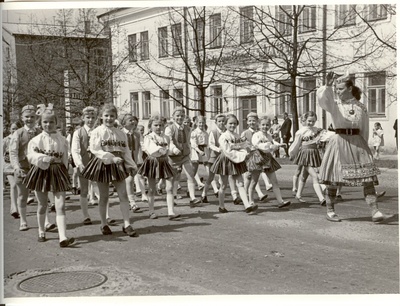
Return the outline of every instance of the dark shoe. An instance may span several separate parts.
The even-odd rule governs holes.
[[[56,228],[56,225],[54,224],[47,224],[45,227],[45,231],[47,232],[52,230]]]
[[[112,225],[110,226],[116,225],[116,221],[114,219],[108,218],[107,217],[107,221],[106,219],[108,225]]]
[[[298,198],[296,195],[295,198],[299,203],[306,203],[306,200],[305,200],[300,197]]]
[[[32,197],[28,199],[27,204],[28,205],[32,204],[34,202],[34,198]]]
[[[38,242],[45,242],[47,240],[45,236],[45,234],[41,234],[38,238]]]
[[[129,226],[125,228],[123,227],[122,226],[122,231],[128,235],[130,237],[138,237],[138,235],[135,230],[130,226],[132,225],[129,225]]]
[[[264,202],[268,197],[267,193],[266,195],[265,195],[259,199],[260,202]]]
[[[193,208],[201,206],[201,200],[197,199],[193,199],[195,200],[191,200],[190,203],[190,207]]]
[[[214,193],[215,197],[217,197],[218,199],[219,195],[219,192],[215,192],[217,193]]]
[[[320,200],[320,206],[324,206],[325,208],[326,204],[326,200],[324,198],[321,202]]]
[[[234,205],[239,205],[243,204],[242,200],[238,197],[233,201]]]
[[[18,212],[15,212],[10,215],[16,219],[19,219],[20,217],[20,216]]]
[[[62,248],[67,247],[72,244],[74,243],[75,239],[73,238],[67,238],[67,239],[60,242],[60,247]]]
[[[77,188],[76,187],[72,187],[71,192],[74,196],[75,195],[77,194]]]
[[[258,205],[253,205],[245,209],[245,212],[249,214],[253,214],[257,211],[258,207]]]
[[[112,233],[112,232],[108,225],[104,225],[106,226],[101,227],[101,231],[103,235],[111,235]]]
[[[334,212],[334,214],[330,216],[330,215],[327,214],[326,217],[327,220],[333,222],[341,222],[341,220]]]
[[[292,204],[291,203],[290,201],[283,201],[282,203],[278,205],[278,208],[283,208],[288,206]]]
[[[209,202],[206,196],[204,197],[202,197],[201,200],[202,203],[209,203]]]
[[[377,198],[379,198],[383,197],[386,193],[386,191],[381,191],[383,192],[376,193]]]
[[[273,190],[273,186],[272,186],[268,188],[267,191],[272,191]]]
[[[70,200],[70,196],[66,196],[65,199],[66,200]]]
[[[56,211],[55,206],[56,205],[51,205],[49,208],[49,212],[55,212]]]
[[[91,225],[92,223],[91,219],[90,218],[86,218],[85,220],[84,218],[83,224],[86,225]]]
[[[168,218],[170,220],[175,220],[181,217],[181,215],[179,214],[175,215],[169,215]]]
[[[223,208],[219,207],[219,212],[222,213],[228,213],[229,211],[225,208]]]
[[[158,195],[162,195],[163,194],[162,189],[158,188],[157,189],[157,193]]]
[[[343,201],[343,199],[341,195],[337,195],[336,198],[337,201]]]

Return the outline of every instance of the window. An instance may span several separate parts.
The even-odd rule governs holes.
[[[277,115],[282,116],[286,111],[290,116],[291,112],[291,82],[289,79],[288,81],[284,81],[279,84],[279,88],[278,99],[277,110],[276,108]]]
[[[376,4],[372,4],[374,5],[368,5],[368,20],[375,20],[386,19],[388,14],[388,5],[380,4],[382,5]]]
[[[303,80],[303,89],[302,87],[303,97],[302,114],[308,111],[312,111],[316,112],[316,80],[314,79]]]
[[[143,119],[147,119],[150,118],[151,110],[151,95],[149,91],[147,91],[142,93],[142,97],[143,111]]]
[[[336,5],[335,10],[335,27],[354,25],[356,24],[356,5]]]
[[[248,128],[247,123],[247,116],[250,112],[254,112],[257,113],[257,100],[256,96],[251,96],[247,97],[240,97],[240,106],[242,111],[241,116],[242,120],[240,130],[244,130]]]
[[[146,31],[140,33],[140,52],[141,60],[148,60],[149,58],[149,44],[148,31]]]
[[[181,89],[175,89],[173,90],[174,100],[174,108],[178,107],[183,105],[183,89],[179,88]]]
[[[302,13],[300,17],[300,32],[302,33],[312,31],[316,31],[316,7],[317,6],[314,5],[310,6],[305,6]]]
[[[221,14],[215,14],[211,16],[210,17],[210,47],[213,48],[220,48],[222,44],[221,21]]]
[[[131,111],[132,114],[138,117],[139,117],[139,94],[137,92],[134,92],[130,93]]]
[[[292,6],[288,5],[281,5],[283,6],[279,6],[278,13],[277,12],[278,31],[280,35],[284,36],[288,36],[292,34],[292,27],[293,29],[292,22]]]
[[[212,119],[218,114],[222,113],[223,111],[223,101],[222,86],[216,86],[211,88],[212,96],[211,104],[212,102],[211,109],[211,119]]]
[[[205,23],[203,18],[197,18],[199,19],[195,19],[194,23],[193,36],[194,34],[193,40],[194,38],[194,46],[195,50],[203,50],[205,46],[205,36],[204,38]]]
[[[177,55],[179,55],[183,53],[182,44],[182,28],[180,22],[179,24],[175,24],[171,26],[172,40],[173,40],[172,45],[172,54],[176,56]]]
[[[385,97],[386,93],[385,86],[385,72],[371,74],[367,76],[368,88],[368,110],[370,115],[385,115]]]
[[[131,34],[133,35],[128,35],[128,46],[129,58],[129,62],[136,62],[137,60],[137,41],[136,34]]]
[[[253,7],[243,7],[245,8],[240,8],[240,42],[243,43],[247,43],[252,42],[254,38],[253,17]]]
[[[165,117],[165,118],[169,118],[170,116],[170,110],[169,91],[167,90],[160,90],[160,97],[161,111],[161,115]]]
[[[168,55],[168,29],[167,27],[163,27],[158,29],[158,40],[159,52],[159,56],[160,58],[169,56]]]

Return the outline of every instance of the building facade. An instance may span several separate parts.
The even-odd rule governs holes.
[[[326,71],[333,70],[339,74],[348,73],[363,92],[362,102],[366,104],[370,115],[370,138],[374,122],[380,122],[385,132],[385,151],[392,152],[396,151],[393,125],[397,117],[396,44],[395,5],[349,5],[270,6],[224,7],[160,8],[155,7],[118,9],[97,17],[109,22],[110,27],[118,28],[112,38],[112,51],[114,64],[125,58],[128,64],[124,70],[116,74],[114,80],[114,102],[121,110],[134,113],[145,126],[152,113],[159,113],[169,118],[174,107],[182,105],[188,109],[188,116],[193,117],[205,110],[208,126],[212,126],[214,114],[222,112],[234,113],[240,121],[239,130],[246,129],[246,115],[251,111],[281,118],[286,111],[294,119],[304,112],[312,110],[318,114],[317,126],[329,127],[330,120],[318,106],[316,100],[316,89],[323,84]]]

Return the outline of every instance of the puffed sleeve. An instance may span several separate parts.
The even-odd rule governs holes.
[[[152,136],[153,135],[147,135],[144,137],[144,141],[143,146],[146,152],[150,155],[154,157],[158,157],[162,155],[159,151],[162,147],[157,145]]]
[[[271,142],[273,141],[263,142],[262,141],[264,138],[263,134],[259,133],[255,133],[252,137],[252,145],[258,149],[264,152],[271,152],[275,151],[278,147]]]
[[[180,151],[175,145],[172,140],[173,134],[173,132],[171,126],[167,126],[165,130],[164,134],[169,137],[170,141],[170,147],[169,149],[171,153],[176,155],[180,153]]]
[[[78,132],[76,131],[74,131],[72,138],[71,152],[75,165],[78,166],[83,165],[83,161],[82,161],[80,144]],[[67,143],[67,151],[68,149],[68,141]]]
[[[221,135],[219,139],[220,147],[225,156],[233,162],[235,163],[239,163],[244,161],[245,160],[248,153],[245,149],[234,150],[232,149],[232,145],[229,141],[224,134],[222,135]]]
[[[317,91],[317,97],[320,107],[328,112],[332,113],[334,110],[336,105],[334,97],[334,93],[332,87],[333,86],[327,86],[325,85],[320,87]]]
[[[208,141],[208,145],[211,151],[212,150],[216,152],[221,152],[221,149],[218,147],[217,147],[215,143],[216,143],[215,136],[214,138],[214,133],[212,132],[210,132]]]
[[[37,149],[43,149],[43,147],[41,139],[42,138],[41,134],[31,139],[28,145],[27,160],[28,158],[29,163],[38,167],[43,170],[49,169],[51,157],[46,155],[42,153],[37,152]]]
[[[102,136],[104,132],[102,128],[102,125],[91,132],[89,143],[90,151],[96,157],[100,159],[106,165],[114,163],[113,158],[115,157],[112,153],[104,151],[101,146]]]
[[[11,136],[9,146],[10,163],[14,170],[18,169],[20,167],[18,155],[19,143],[19,135],[18,131],[15,131]]]
[[[302,140],[302,132],[303,131],[299,130],[295,133],[295,137],[293,142],[290,146],[288,152],[290,157],[293,158],[297,155],[300,149]]]

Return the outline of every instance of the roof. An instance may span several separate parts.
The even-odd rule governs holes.
[[[2,27],[3,29],[13,35],[23,35],[46,36],[53,36],[74,37],[79,38],[83,37],[90,38],[103,38],[105,39],[109,37],[105,35],[85,34],[83,30],[78,29],[77,27],[69,26],[65,27],[65,32],[63,32],[64,29],[60,25],[44,24],[16,23],[7,23],[3,22]]]

